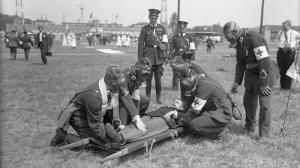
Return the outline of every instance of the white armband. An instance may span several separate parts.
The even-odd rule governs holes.
[[[195,50],[196,48],[195,47],[195,43],[194,42],[190,42],[190,48],[191,50]]]
[[[162,42],[168,43],[168,38],[166,34],[164,35],[162,35]]]
[[[201,110],[204,106],[206,104],[207,100],[205,100],[195,97],[194,101],[191,106],[192,109],[194,110],[201,111]]]
[[[260,60],[264,58],[269,57],[269,54],[266,48],[266,46],[260,46],[258,47],[253,49],[254,52],[257,60]]]

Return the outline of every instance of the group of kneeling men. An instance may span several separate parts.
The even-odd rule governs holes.
[[[105,143],[108,142],[114,142],[121,145],[133,139],[137,139],[142,136],[156,129],[164,129],[161,127],[174,128],[180,126],[189,132],[210,138],[217,138],[223,136],[225,131],[226,125],[232,120],[232,101],[221,85],[213,79],[199,66],[192,62],[183,60],[181,57],[176,57],[171,64],[172,70],[180,76],[181,99],[174,102],[174,107],[161,107],[153,111],[147,111],[150,102],[149,98],[140,95],[140,88],[145,85],[146,78],[151,71],[151,63],[148,58],[142,57],[135,64],[125,71],[121,71],[118,67],[112,66],[107,69],[104,77],[87,87],[82,91],[75,94],[68,104],[62,111],[59,117],[59,126],[56,131],[56,135],[51,139],[51,146],[60,146],[75,142],[85,138],[93,138]],[[70,124],[79,136],[67,133]]]

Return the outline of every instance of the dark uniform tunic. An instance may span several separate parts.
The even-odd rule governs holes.
[[[180,34],[175,34],[170,42],[170,48],[169,53],[172,57],[173,58],[177,56],[181,56],[182,57],[185,52],[189,52],[190,50],[190,43],[193,42],[194,42],[192,37],[188,34],[184,33]],[[173,76],[172,85],[173,89],[176,89],[177,91],[178,85],[178,76],[175,75],[177,74],[173,72]],[[191,60],[195,60],[195,52],[193,52],[193,56],[192,56]]]
[[[17,50],[17,48],[19,44],[19,39],[16,35],[16,33],[11,32],[7,38],[8,43],[8,47],[10,48],[11,59],[14,60],[12,59],[16,60]]]
[[[73,114],[70,119],[70,124],[75,130],[81,138],[93,137],[100,140],[104,141],[106,140],[105,123],[111,123],[113,118],[112,115],[112,110],[108,110],[107,109],[105,113],[101,113],[102,107],[102,100],[101,93],[99,89],[99,85],[97,81],[86,88],[81,92],[74,97],[72,102],[78,109]],[[137,109],[133,103],[130,96],[127,91],[122,90],[119,94],[119,101],[123,104],[133,118],[138,113]],[[78,139],[67,136],[66,141],[70,143],[78,140]],[[108,98],[110,99],[110,95]]]
[[[146,94],[149,98],[150,97],[151,91],[151,83],[154,72],[156,95],[157,98],[160,97],[161,91],[161,78],[163,74],[163,63],[164,63],[167,56],[166,52],[161,50],[160,45],[164,45],[166,49],[168,40],[167,42],[167,33],[165,27],[162,25],[158,24],[155,26],[149,24],[145,26],[141,29],[141,30],[138,43],[138,58],[143,57],[148,57],[150,60],[152,64],[152,69],[148,79],[147,80]]]
[[[29,54],[31,48],[30,45],[33,46],[34,46],[34,44],[32,40],[28,35],[24,35],[21,40],[22,42],[22,48],[24,49],[25,59],[28,60]]]
[[[211,78],[206,76],[201,76],[196,83],[196,89],[194,95],[190,97],[187,97],[183,95],[185,93],[181,93],[182,100],[187,104],[186,112],[184,116],[183,121],[184,125],[188,126],[191,132],[204,136],[208,137],[213,138],[217,137],[225,128],[227,124],[231,119],[232,113],[232,107],[231,102],[222,86],[217,82]],[[200,100],[206,100],[206,103],[201,110],[197,109],[197,105],[198,105]],[[192,107],[193,103],[196,108]]]
[[[235,81],[236,83],[241,84],[245,73],[245,80],[244,84],[246,89],[245,88],[244,101],[244,105],[246,113],[246,123],[245,128],[249,131],[254,131],[255,122],[257,105],[258,99],[260,104],[259,125],[259,135],[262,136],[269,137],[270,132],[271,114],[271,95],[267,96],[264,96],[261,94],[260,87],[265,86],[272,87],[277,79],[277,73],[276,68],[274,62],[270,58],[268,52],[268,48],[265,39],[259,34],[255,32],[246,30],[242,30],[242,36],[238,39],[236,47],[236,58],[237,62],[236,66]],[[265,72],[266,75],[264,75],[260,72]]]
[[[136,74],[133,68],[131,68],[123,71],[123,72],[125,76],[125,83],[124,88],[128,91],[131,96],[132,100],[134,103],[139,112],[139,115],[142,116],[145,114],[147,109],[148,109],[150,102],[150,100],[146,97],[139,94],[140,83],[136,80]],[[131,117],[127,118],[128,114],[124,109],[121,109],[120,112],[120,116],[122,123],[127,124],[131,121]]]

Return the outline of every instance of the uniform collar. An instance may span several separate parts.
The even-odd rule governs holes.
[[[151,27],[155,27],[159,24],[155,23],[157,24],[153,24],[149,23],[149,26]]]

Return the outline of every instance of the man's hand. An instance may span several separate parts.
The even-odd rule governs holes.
[[[260,89],[262,95],[265,96],[269,96],[271,93],[271,88],[268,86],[261,86]]]
[[[147,126],[144,124],[139,115],[136,115],[133,119],[133,121],[135,124],[137,128],[142,134],[146,134],[147,132]]]
[[[235,82],[234,82],[231,88],[231,93],[234,94],[238,92],[238,88],[239,84]]]
[[[177,110],[178,109],[179,110],[183,110],[184,108],[184,102],[182,100],[176,99],[174,103],[174,104]]]
[[[172,110],[174,111],[171,111],[165,114],[164,117],[167,118],[165,119],[169,121],[171,118],[177,118],[178,117],[178,113],[177,110]]]

